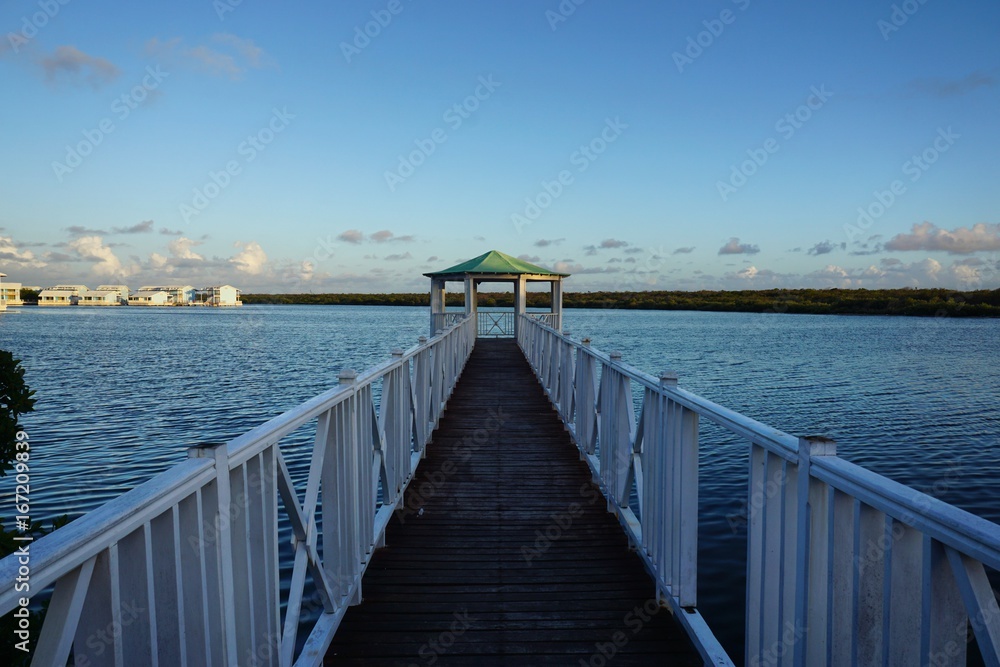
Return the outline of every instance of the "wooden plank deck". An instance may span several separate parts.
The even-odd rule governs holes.
[[[514,341],[479,339],[406,498],[406,508],[397,512],[387,531],[387,547],[376,552],[363,581],[363,603],[348,610],[325,660],[328,665],[519,665],[701,665],[701,661],[683,630],[665,609],[656,610],[653,585],[603,499]]]

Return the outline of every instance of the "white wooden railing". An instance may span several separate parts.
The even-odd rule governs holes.
[[[561,318],[557,313],[542,313],[526,313],[527,316],[544,324],[550,327],[555,327],[556,322]]]
[[[466,317],[444,331],[358,376],[351,370],[340,374],[340,385],[221,446],[191,449],[189,459],[29,546],[31,592],[55,585],[32,664],[64,667],[72,650],[77,665],[292,665],[309,574],[323,608],[295,664],[319,665],[347,607],[361,600],[361,580],[373,551],[383,543],[385,527],[398,504],[475,342],[475,319]],[[295,488],[280,447],[282,438],[314,419],[318,421],[305,488]],[[279,495],[291,524],[295,554],[288,599],[279,599],[278,501]],[[17,555],[0,560],[0,615],[16,609],[23,594],[13,589],[19,566]],[[380,382],[381,396],[376,407],[372,389]]]
[[[660,595],[691,634],[709,665],[730,662],[697,610],[698,468],[699,419],[706,418],[749,442],[746,662],[750,665],[965,665],[968,649],[966,630],[970,628],[987,665],[1000,666],[1000,609],[985,570],[1000,570],[1000,526],[836,457],[835,443],[823,438],[797,438],[680,389],[675,374],[663,373],[658,379],[622,362],[619,355],[602,353],[529,317],[522,317],[518,342],[601,487],[609,503],[656,581]],[[634,415],[632,385],[643,387],[640,414]],[[640,507],[629,506],[633,489]]]
[[[512,311],[503,311],[477,310],[478,326],[478,337],[490,338],[505,337],[514,337],[514,319],[515,313]]]

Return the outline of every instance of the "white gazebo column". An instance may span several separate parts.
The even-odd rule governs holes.
[[[520,329],[520,316],[526,312],[526,279],[524,275],[519,275],[515,281],[514,294],[514,333],[516,339]]]
[[[477,284],[474,278],[470,276],[466,276],[464,281],[465,285],[465,315],[475,315],[477,311]]]
[[[562,292],[561,279],[554,279],[550,282],[551,288],[551,298],[552,326],[557,332],[562,332]]]
[[[436,331],[444,328],[446,304],[445,293],[445,287],[446,283],[444,279],[436,278],[432,278],[430,294],[430,336],[433,337]]]

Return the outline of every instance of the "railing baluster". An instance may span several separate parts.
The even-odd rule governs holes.
[[[113,609],[117,600],[117,566],[112,571],[112,554],[117,560],[117,545],[113,544],[107,549],[103,550],[95,557],[89,585],[76,628],[73,644],[73,650],[76,664],[88,664],[97,667],[121,664],[121,644],[120,633],[107,633],[107,627],[115,628]]]
[[[158,655],[158,661],[165,665],[183,664],[182,647],[174,638],[181,636],[182,619],[178,617],[177,610],[183,606],[182,591],[180,586],[178,560],[179,545],[175,538],[176,516],[176,506],[150,521],[146,539],[148,596],[157,602],[150,606],[151,637]]]
[[[850,664],[853,659],[852,651],[853,623],[854,573],[855,565],[853,560],[855,533],[855,500],[849,495],[836,489],[833,496],[831,527],[832,532],[831,543],[836,546],[833,551],[831,587],[832,615],[831,622],[830,655],[832,664]]]
[[[996,596],[987,577],[982,564],[950,547],[945,548],[958,587],[970,617],[971,625],[984,661],[990,667],[1000,666],[1000,610]]]
[[[891,542],[891,533],[886,524],[886,515],[862,503],[859,510],[859,524],[855,555],[857,562],[856,607],[856,621],[855,658],[858,664],[882,664],[884,655],[884,642],[887,637],[885,607],[886,548]]]
[[[84,605],[97,557],[89,559],[61,579],[54,590],[32,660],[36,665],[66,665]]]
[[[765,561],[764,512],[756,509],[760,506],[757,499],[765,499],[766,477],[768,453],[764,448],[751,443],[750,449],[749,478],[747,504],[747,539],[748,545],[747,568],[747,594],[745,648],[748,665],[756,658],[758,662],[764,650],[764,632],[762,625],[765,616],[764,601],[764,567]]]
[[[967,660],[967,647],[966,632],[968,617],[962,597],[949,563],[945,546],[938,541],[924,536],[924,580],[930,583],[925,589],[930,599],[925,602],[926,615],[925,622],[928,626],[922,634],[925,640],[921,656],[921,664],[953,665],[965,665]]]
[[[780,598],[782,591],[780,586],[763,584],[763,582],[776,582],[780,580],[784,565],[782,549],[782,538],[784,506],[780,497],[774,498],[776,480],[780,480],[784,472],[785,461],[779,457],[765,451],[764,476],[764,487],[752,500],[746,511],[760,513],[763,518],[762,567],[760,574],[762,598],[761,609],[762,637],[778,637],[782,635],[784,619],[782,615],[783,610]],[[762,613],[767,610],[776,610],[766,613]]]
[[[235,596],[235,577],[233,569],[233,535],[230,529],[232,502],[228,453],[226,445],[214,444],[188,450],[190,456],[212,458],[215,466],[214,505],[207,508],[209,513],[205,518],[210,517],[214,535],[211,545],[214,549],[213,566],[217,570],[218,592],[218,611],[221,622],[221,662],[226,663],[238,661],[238,649]]]
[[[921,636],[923,592],[923,539],[919,531],[898,521],[893,521],[890,528],[893,539],[891,548],[889,652],[894,663],[902,665],[922,664],[920,657],[921,643],[913,639]]]

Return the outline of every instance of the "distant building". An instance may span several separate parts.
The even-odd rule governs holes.
[[[173,305],[173,295],[167,291],[152,289],[141,288],[140,290],[132,294],[128,298],[128,304],[131,306],[168,306]]]
[[[120,304],[127,304],[130,293],[128,286],[124,285],[101,285],[96,288],[96,291],[110,291],[116,293]]]
[[[84,306],[117,306],[122,304],[121,293],[118,286],[101,286],[94,290],[88,290],[79,294],[79,300],[77,305]],[[127,287],[125,291],[127,296]]]
[[[207,287],[197,292],[195,304],[200,305],[219,307],[227,307],[242,306],[241,294],[240,290],[230,285],[217,286]]]
[[[6,274],[0,273],[0,311],[4,310],[8,307],[17,306],[22,306],[23,302],[20,296],[21,284],[12,282],[3,282],[2,278],[6,278]]]
[[[23,304],[20,294],[22,287],[21,283],[7,282],[2,282],[0,285],[0,301],[2,301],[8,306],[22,306]],[[0,278],[4,275],[0,273]]]
[[[40,290],[38,304],[41,306],[62,306],[77,305],[81,292],[87,292],[88,288],[84,285],[57,285],[52,287],[47,288]]]
[[[166,305],[189,305],[194,302],[197,290],[192,285],[153,285],[139,287],[139,292],[156,292],[161,291],[170,294],[170,303]]]

